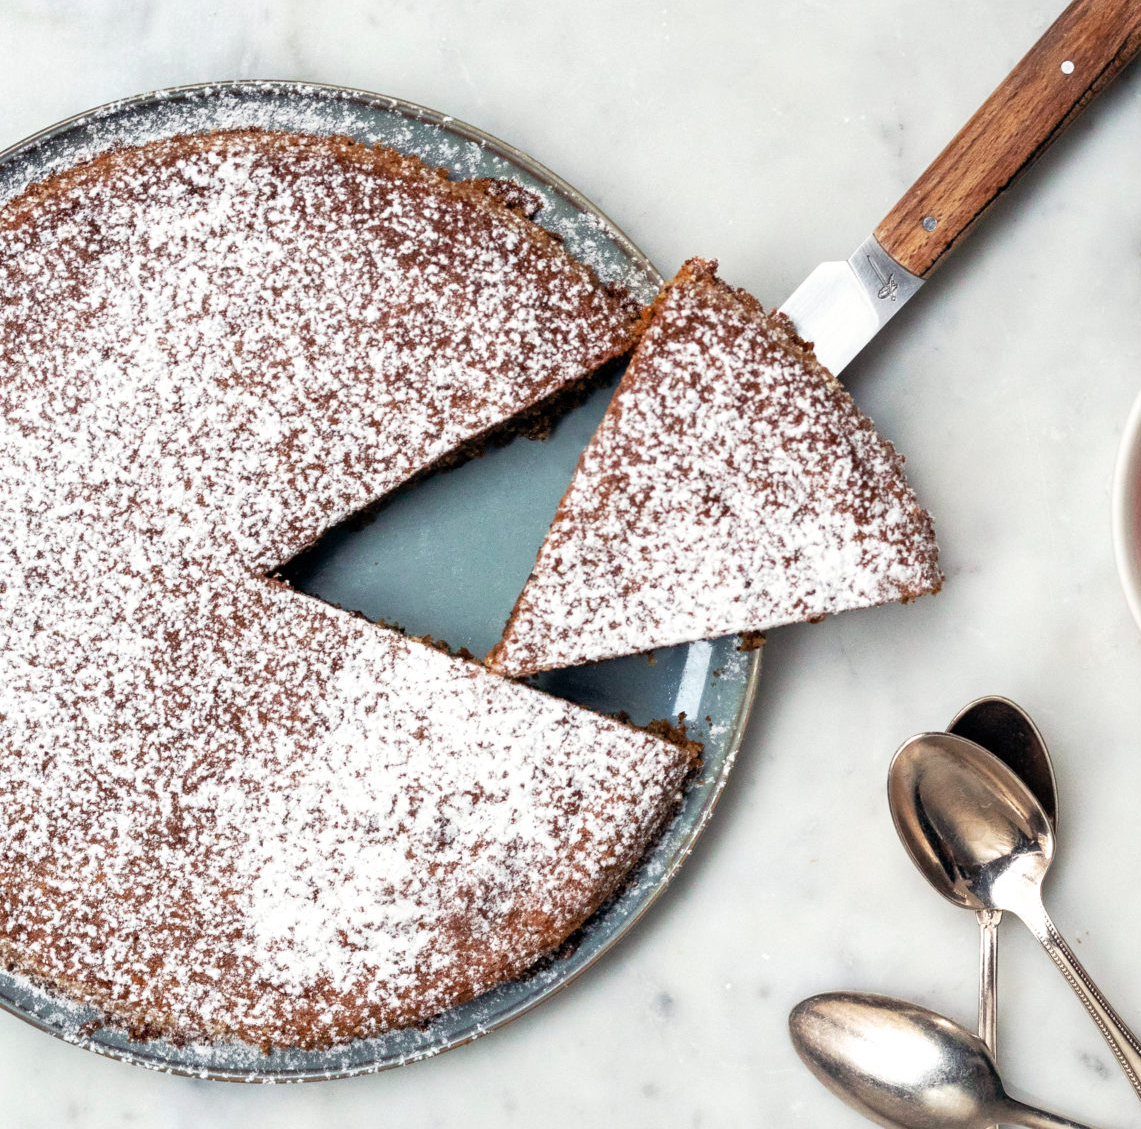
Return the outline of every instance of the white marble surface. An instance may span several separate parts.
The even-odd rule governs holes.
[[[1116,584],[1109,527],[1109,487],[1117,439],[1141,379],[1141,73],[1134,69],[1054,149],[848,374],[858,399],[907,455],[915,486],[936,517],[949,584],[939,598],[774,633],[750,733],[722,807],[681,877],[634,934],[571,989],[511,1027],[449,1055],[381,1076],[305,1087],[245,1088],[160,1076],[93,1057],[0,1016],[0,1119],[5,1127],[203,1126],[288,1129],[312,1124],[431,1126],[844,1126],[861,1124],[802,1069],[785,1036],[786,1013],[803,995],[834,987],[862,987],[915,998],[969,1023],[974,1009],[975,921],[931,894],[896,843],[883,794],[889,754],[912,731],[940,726],[971,696],[1005,691],[1037,715],[1056,756],[1062,803],[1062,849],[1047,891],[1056,919],[1124,1015],[1140,1026],[1141,849],[1135,835],[1141,798],[1141,641]],[[514,142],[567,177],[621,224],[668,274],[690,254],[720,257],[724,276],[776,304],[818,260],[846,255],[1055,15],[1063,0],[635,0],[467,0],[303,0],[236,3],[166,0],[9,0],[0,7],[0,145],[94,104],[154,87],[227,76],[299,78],[375,88],[444,110]],[[1015,922],[1003,928],[1002,1052],[1011,1088],[1097,1124],[1137,1123],[1136,1102],[1101,1040],[1046,958]]]

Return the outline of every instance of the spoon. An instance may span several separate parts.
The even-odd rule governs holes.
[[[1056,836],[1057,830],[1057,791],[1053,767],[1043,738],[1028,714],[1014,702],[1002,696],[987,696],[975,700],[962,709],[948,726],[948,731],[976,742],[1013,769],[1040,802]],[[980,971],[978,1017],[978,1032],[993,1054],[997,1054],[997,928],[1001,919],[1001,911],[978,910],[976,915],[980,928]],[[957,905],[963,905],[945,884],[934,887]]]
[[[925,1008],[888,997],[865,993],[832,992],[805,999],[793,1009],[789,1021],[790,1035],[798,1055],[823,1084],[855,1110],[884,1126],[912,1129],[977,1129],[997,1123],[1009,1123],[1035,1129],[1084,1129],[1077,1123],[1020,1102],[1006,1094],[992,1057],[982,1040],[957,1024]]]
[[[947,887],[954,899],[971,908],[1010,911],[1021,919],[1047,951],[1102,1033],[1137,1094],[1141,1098],[1141,1045],[1093,982],[1050,919],[1042,903],[1041,886],[1054,852],[1054,833],[1045,811],[1026,785],[1007,765],[972,741],[947,733],[926,733],[910,739],[897,751],[889,773],[889,797],[897,831],[915,863],[934,885]]]
[[[1052,762],[1043,737],[1028,713],[1016,703],[1002,696],[990,695],[974,700],[957,713],[947,728],[949,732],[975,742],[1000,759],[1018,775],[1041,804],[1056,835],[1058,825],[1058,802],[1056,782]]]

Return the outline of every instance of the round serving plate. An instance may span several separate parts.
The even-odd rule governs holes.
[[[273,1050],[232,1042],[176,1044],[167,1040],[134,1040],[121,1028],[103,1025],[98,1011],[59,997],[17,976],[0,971],[0,1006],[42,1029],[95,1052],[158,1069],[226,1080],[295,1081],[344,1077],[397,1066],[466,1043],[522,1014],[573,980],[625,934],[668,884],[700,835],[728,778],[744,729],[760,671],[760,652],[741,652],[734,637],[548,674],[535,681],[542,689],[606,713],[624,712],[637,724],[685,715],[690,734],[704,743],[703,767],[685,793],[679,812],[618,893],[558,952],[525,975],[425,1024],[319,1051]],[[293,583],[315,596],[483,654],[497,638],[580,454],[605,409],[611,390],[602,389],[565,417],[543,441],[520,439],[399,493],[369,525],[332,531],[289,570]],[[461,177],[508,177],[544,200],[537,218],[605,280],[622,284],[643,302],[654,298],[663,277],[627,237],[573,187],[512,146],[446,116],[393,98],[344,88],[281,82],[235,82],[176,88],[116,102],[55,125],[0,153],[0,202],[37,180],[108,150],[180,134],[243,126],[342,135],[412,153]]]

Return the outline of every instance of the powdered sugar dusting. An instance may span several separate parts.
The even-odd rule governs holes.
[[[576,471],[502,641],[488,660],[494,668],[517,675],[732,633],[754,631],[937,590],[941,582],[930,518],[919,506],[902,473],[902,460],[782,322],[765,314],[756,301],[716,280],[713,263],[691,260],[662,300],[607,413]]]
[[[162,142],[105,156],[12,200],[0,215],[0,517],[9,533],[0,560],[0,951],[8,961],[140,1028],[293,1046],[321,1045],[417,1021],[521,971],[581,922],[620,879],[675,802],[688,759],[681,750],[438,653],[293,592],[263,576],[340,519],[456,447],[628,347],[633,309],[534,227],[479,190],[447,183],[418,163],[334,140],[246,131]]]
[[[20,159],[0,163],[0,202],[8,199],[34,182],[116,148],[137,146],[165,137],[209,131],[248,128],[289,131],[317,135],[347,135],[367,145],[379,144],[405,153],[414,152],[431,165],[446,167],[456,178],[505,177],[518,179],[547,205],[537,221],[560,236],[574,256],[591,267],[605,281],[622,285],[642,301],[651,301],[657,289],[656,272],[620,232],[591,211],[557,206],[561,194],[578,195],[523,154],[443,114],[379,94],[318,84],[249,80],[175,88],[114,102],[91,111],[20,145]]]

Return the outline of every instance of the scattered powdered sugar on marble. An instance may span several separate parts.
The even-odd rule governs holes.
[[[582,459],[490,665],[509,674],[522,674],[743,631],[754,631],[935,591],[941,583],[930,517],[918,505],[903,475],[902,460],[804,346],[752,299],[715,279],[714,264],[692,259],[667,291],[598,430]]]
[[[142,1031],[306,1047],[418,1022],[521,971],[580,924],[616,885],[676,802],[689,759],[682,750],[439,653],[287,589],[264,576],[339,520],[484,430],[568,384],[629,345],[633,309],[529,223],[477,190],[448,183],[416,163],[341,142],[252,131],[173,140],[111,154],[14,198],[0,214],[0,511],[7,533],[0,578],[0,955],[15,969],[41,978]]]

